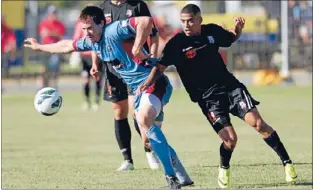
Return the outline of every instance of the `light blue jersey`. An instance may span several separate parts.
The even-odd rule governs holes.
[[[131,37],[135,37],[136,33],[135,26],[135,17],[128,19],[114,22],[109,24],[104,27],[100,41],[96,43],[91,43],[91,41],[85,37],[75,41],[73,45],[76,51],[89,51],[91,50],[97,53],[98,57],[102,60],[107,64],[112,64],[114,69],[118,72],[126,83],[131,89],[133,93],[136,91],[137,87],[141,85],[147,78],[151,70],[154,65],[149,65],[145,62],[141,62],[133,56],[131,52],[127,52],[123,46],[123,40],[127,39]],[[154,84],[155,88],[152,89],[148,92],[155,94],[159,97],[163,104],[165,104],[169,101],[172,91],[172,87],[167,77],[164,74],[164,79],[158,81]],[[138,106],[137,101],[135,101],[135,108]],[[146,55],[147,53],[143,48],[142,50]]]

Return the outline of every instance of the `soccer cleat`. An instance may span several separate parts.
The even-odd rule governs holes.
[[[166,178],[166,180],[168,184],[169,189],[181,189],[181,185],[176,177],[171,175],[167,175]]]
[[[195,185],[194,184],[194,183],[195,182],[192,181],[188,182],[180,183],[182,187],[191,186]]]
[[[160,166],[159,161],[154,152],[146,152],[146,155],[148,163],[151,169],[158,169]]]
[[[121,165],[117,170],[117,171],[121,171],[132,170],[134,169],[134,167],[132,163],[129,162],[131,161],[126,160],[124,161],[123,161]]]
[[[294,167],[293,164],[288,163],[285,165],[285,169],[286,181],[288,183],[295,183],[296,181],[297,175]]]
[[[226,169],[219,167],[218,183],[218,184],[220,187],[221,188],[227,188],[229,187],[230,179],[230,168]]]

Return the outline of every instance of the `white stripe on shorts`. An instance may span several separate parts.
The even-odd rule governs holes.
[[[254,106],[253,105],[251,101],[250,97],[247,96],[244,90],[243,89],[243,93],[245,97],[246,101],[248,105],[248,109],[250,109]]]

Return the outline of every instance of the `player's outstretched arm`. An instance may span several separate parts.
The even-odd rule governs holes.
[[[136,36],[134,44],[132,50],[133,55],[141,59],[142,57],[143,56],[141,51],[143,46],[151,32],[153,24],[153,19],[150,17],[145,16],[143,17],[134,17],[135,24]]]
[[[233,43],[237,41],[240,37],[242,33],[242,31],[244,27],[245,23],[245,19],[242,17],[236,17],[235,20],[235,25],[234,29],[230,29],[229,31],[233,33],[234,37],[233,39]]]
[[[24,42],[24,47],[26,47],[30,48],[35,51],[41,51],[45,52],[61,54],[70,53],[76,50],[74,48],[73,45],[73,40],[62,40],[56,43],[48,44],[39,44],[35,38],[27,38]]]
[[[93,50],[91,53],[92,63],[92,67],[90,71],[91,76],[96,77],[100,76],[99,75],[99,59],[95,52]]]

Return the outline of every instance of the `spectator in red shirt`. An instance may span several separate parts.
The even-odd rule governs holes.
[[[1,30],[1,55],[2,53],[1,60],[2,72],[2,76],[7,76],[9,71],[9,60],[15,60],[16,44],[16,37],[13,30],[7,25],[5,21],[3,16],[2,15]]]
[[[41,38],[42,43],[44,44],[48,44],[58,42],[66,32],[64,24],[57,18],[56,11],[56,7],[52,5],[50,6],[49,6],[47,11],[48,13],[47,17],[41,21],[38,27],[38,31]],[[40,74],[41,80],[41,87],[45,87],[50,85],[49,82],[50,78],[54,78],[54,87],[57,87],[57,79],[59,74],[60,66],[60,59],[59,55],[55,54],[44,54],[43,59],[44,62],[41,71],[41,76]]]
[[[90,85],[89,85],[91,78],[90,71],[92,67],[91,51],[87,51],[89,52],[83,52],[79,53],[77,52],[73,52],[72,56],[79,56],[81,57],[82,69],[81,75],[83,79],[83,88],[86,102],[83,105],[83,109],[87,109],[91,108],[90,95]],[[96,77],[96,93],[95,104],[92,105],[92,109],[95,111],[98,110],[100,101],[101,87],[101,76]],[[74,32],[73,39],[73,40],[77,40],[83,37],[84,36],[82,28],[82,23],[79,21],[77,21]],[[100,60],[98,64],[99,66],[101,65]],[[98,61],[96,60],[95,60],[93,61]]]

